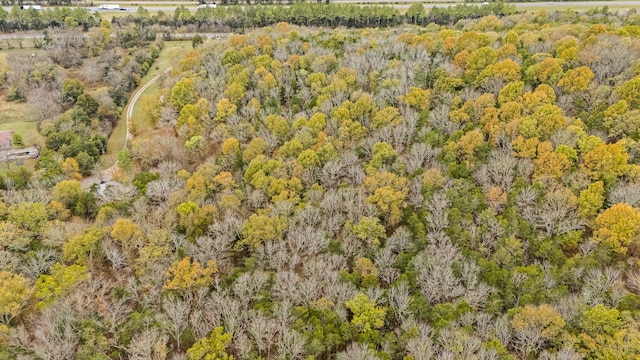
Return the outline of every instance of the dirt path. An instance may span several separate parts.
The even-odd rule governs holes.
[[[165,70],[151,79],[143,86],[137,89],[132,96],[129,101],[126,108],[126,114],[125,118],[126,124],[126,138],[124,147],[127,147],[129,141],[133,139],[133,135],[130,131],[130,123],[132,118],[135,105],[144,91],[164,74],[170,71],[173,67],[170,67]],[[100,171],[82,179],[83,187],[88,188],[95,184],[110,182],[117,167],[117,161],[108,168]]]

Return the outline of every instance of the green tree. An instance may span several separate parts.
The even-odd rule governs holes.
[[[233,356],[226,353],[226,349],[231,343],[231,333],[224,333],[223,327],[216,327],[208,338],[204,338],[195,343],[192,347],[187,350],[187,360],[233,360]]]
[[[20,228],[27,231],[38,232],[46,222],[48,218],[48,214],[45,205],[41,203],[26,203],[21,203],[10,206],[8,210],[8,220],[12,222]]]
[[[170,94],[170,103],[175,109],[180,110],[187,104],[193,104],[197,101],[199,97],[196,89],[194,84],[194,80],[190,78],[186,78],[178,81],[173,87]]]
[[[190,139],[185,142],[185,147],[189,152],[194,153],[200,153],[205,147],[205,141],[202,135],[197,135],[190,138]]]
[[[218,211],[215,205],[210,204],[208,205],[198,206],[195,202],[190,201],[180,204],[175,208],[178,215],[178,222],[177,229],[183,232],[188,236],[192,238],[203,235],[214,221]]]
[[[63,90],[63,102],[73,104],[75,104],[79,96],[83,94],[84,90],[83,85],[81,81],[77,79],[68,78],[63,81],[62,92]]]
[[[81,182],[74,180],[65,180],[60,182],[52,189],[51,194],[52,199],[61,203],[69,210],[75,210],[82,196],[85,192]]]
[[[52,266],[50,275],[42,275],[36,280],[35,291],[36,296],[41,300],[38,306],[43,307],[51,303],[57,299],[71,292],[79,282],[88,279],[87,267],[75,264],[68,266],[58,263]]]
[[[370,300],[368,296],[362,293],[360,293],[350,300],[345,302],[346,307],[352,312],[353,316],[351,322],[352,325],[358,329],[361,333],[368,334],[384,326],[386,311],[385,307],[377,307],[374,301]]]
[[[631,107],[636,108],[640,107],[640,74],[627,81],[623,85],[616,89],[616,93],[619,95],[622,100],[626,100],[631,106]]]
[[[371,174],[378,170],[382,165],[386,163],[390,163],[395,160],[398,154],[396,150],[389,144],[385,142],[377,142],[373,147],[373,156],[366,169],[367,173]]]
[[[204,42],[202,38],[199,34],[196,34],[192,39],[192,46],[194,49],[201,45]]]
[[[132,163],[132,154],[128,147],[126,147],[118,151],[117,158],[117,163],[119,168],[125,171],[129,171],[131,169]]]
[[[90,264],[93,259],[94,253],[98,252],[99,243],[106,233],[101,229],[92,227],[83,232],[83,234],[71,238],[62,246],[63,258],[66,262],[74,262],[80,265],[86,266]]]
[[[264,139],[260,137],[255,137],[257,138],[252,139],[243,152],[242,157],[243,162],[248,164],[255,158],[259,155],[265,154],[268,149],[268,145]]]
[[[415,25],[419,22],[418,21],[422,22],[422,20],[426,15],[426,11],[423,4],[421,3],[412,3],[409,8],[408,8],[406,13],[406,17],[410,19],[413,24]]]
[[[380,239],[384,239],[386,236],[385,228],[377,217],[370,217],[366,216],[361,218],[359,222],[350,226],[353,233],[356,237],[362,240],[372,244],[376,246],[380,245]]]
[[[636,139],[640,135],[639,131],[640,127],[640,110],[636,109],[631,109],[627,100],[620,100],[608,108],[604,113],[604,124],[608,131],[611,138],[631,137]]]
[[[22,137],[19,133],[14,132],[12,136],[12,140],[11,143],[13,147],[18,148],[24,148],[25,145],[24,144]]]
[[[522,97],[524,92],[524,82],[520,81],[515,81],[509,83],[501,89],[498,95],[498,104],[502,105],[508,102],[516,101]]]
[[[79,95],[75,104],[78,108],[82,110],[90,117],[94,117],[96,114],[100,106],[98,102],[89,94],[84,93]]]
[[[605,199],[604,192],[604,183],[600,180],[589,185],[587,189],[581,191],[579,199],[579,211],[581,216],[586,219],[591,219],[595,217],[604,204]]]
[[[271,216],[267,214],[254,213],[249,218],[242,230],[242,239],[241,244],[249,246],[250,249],[253,249],[266,241],[273,240],[280,240],[287,226],[286,219],[281,216]]]
[[[150,125],[155,128],[159,121],[161,116],[161,112],[163,104],[159,96],[155,95],[150,95],[142,97],[141,104],[143,111],[143,118],[145,123]]]
[[[610,336],[614,335],[623,325],[623,321],[620,312],[616,309],[611,309],[602,304],[598,304],[594,307],[584,311],[579,322],[580,328],[589,335],[593,337],[602,334]]]
[[[209,101],[201,97],[195,104],[187,104],[181,109],[176,126],[177,131],[179,135],[186,139],[189,139],[195,136],[202,135],[203,129],[206,129],[206,126],[210,124],[209,111]]]

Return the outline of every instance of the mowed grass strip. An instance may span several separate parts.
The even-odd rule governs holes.
[[[163,72],[170,67],[176,66],[183,57],[186,52],[192,49],[192,45],[191,41],[175,41],[170,42],[165,42],[164,53],[166,49],[166,56],[163,56],[162,51],[160,56],[152,68],[143,80],[142,86],[146,84],[147,82]],[[150,130],[149,124],[145,124],[143,120],[143,111],[142,100],[147,96],[155,94],[160,89],[160,85],[159,81],[156,81],[147,88],[141,95],[133,108],[131,120],[134,122],[134,126],[141,131]]]

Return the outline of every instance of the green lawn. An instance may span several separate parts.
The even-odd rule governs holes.
[[[3,94],[0,98],[0,131],[8,130],[12,130],[16,133],[21,135],[25,146],[32,146],[42,142],[41,136],[38,131],[39,122],[35,121],[29,121],[25,120],[31,116],[26,103],[21,103],[7,102]],[[11,170],[15,170],[18,166],[14,163],[5,162],[0,164],[0,175],[4,175]],[[36,159],[29,159],[22,162],[24,166],[31,171],[34,169]]]
[[[142,80],[139,87],[143,86],[156,76],[168,68],[177,64],[185,52],[192,49],[190,40],[188,41],[166,41],[163,48],[151,69]],[[120,120],[114,130],[108,142],[106,158],[103,163],[106,168],[110,167],[116,159],[117,152],[124,148],[126,133],[126,106],[123,110]],[[148,95],[158,91],[158,84],[154,83],[147,88],[140,97],[133,110],[132,119],[139,119],[141,111],[141,99]]]

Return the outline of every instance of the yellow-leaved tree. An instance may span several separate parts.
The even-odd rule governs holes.
[[[8,271],[0,271],[0,322],[5,325],[7,325],[24,310],[33,294],[33,289],[26,278]]]
[[[216,327],[212,332],[209,338],[204,338],[195,343],[192,347],[187,350],[187,360],[233,360],[233,356],[227,354],[226,349],[231,342],[231,333],[224,333],[223,327]]]
[[[217,263],[211,259],[204,268],[199,262],[190,260],[190,257],[184,257],[183,259],[173,262],[165,273],[167,279],[163,289],[168,290],[192,290],[211,285],[213,281],[212,275],[218,272]]]
[[[625,148],[619,143],[609,144],[600,143],[584,155],[582,169],[593,178],[603,180],[606,182],[615,180],[615,178],[625,173],[627,169],[627,162],[629,158]]]
[[[594,230],[594,240],[607,246],[617,253],[626,253],[631,243],[638,242],[640,235],[640,210],[637,209],[626,203],[619,203],[612,206],[598,215],[595,221]]]
[[[385,216],[389,225],[393,226],[399,223],[402,217],[402,212],[406,205],[405,200],[409,191],[407,179],[388,172],[376,172],[371,175],[366,177],[364,185],[370,195],[367,198],[367,202],[374,204],[377,208],[381,215]]]

